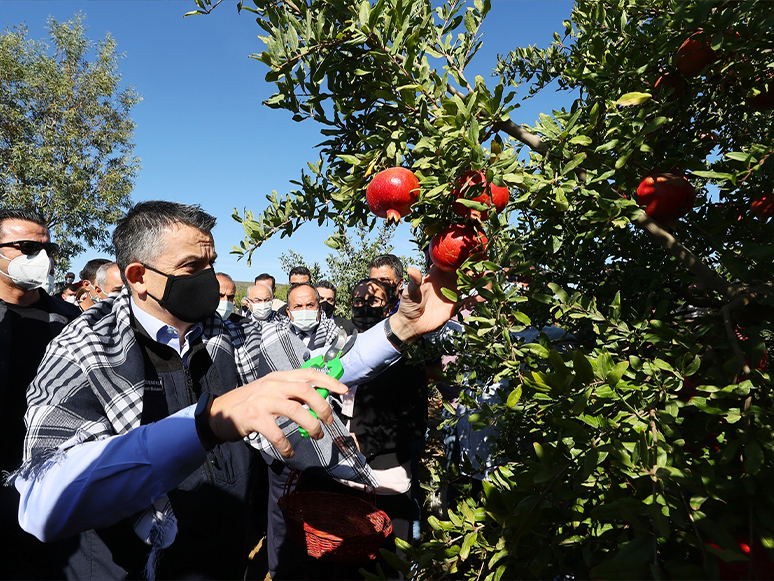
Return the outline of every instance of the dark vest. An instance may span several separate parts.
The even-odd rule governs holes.
[[[207,461],[168,495],[178,523],[178,532],[174,543],[162,552],[156,568],[156,579],[231,579],[242,578],[246,567],[249,508],[248,501],[251,449],[242,441],[222,444],[209,452]],[[141,424],[146,424],[160,420],[196,402],[201,393],[209,392],[219,395],[238,386],[238,378],[233,360],[212,360],[200,338],[192,342],[185,367],[181,358],[172,348],[153,341],[137,323],[133,321],[138,348],[142,349],[146,376]],[[84,533],[80,552],[72,559],[68,577],[79,579],[106,579],[143,578],[150,547],[141,541],[133,529],[136,515],[107,528]]]
[[[358,386],[350,429],[356,435],[361,451],[370,463],[377,456],[388,454],[396,454],[398,465],[410,459],[408,444],[424,436],[427,427],[428,399],[427,377],[424,364],[414,364],[401,359],[371,381]],[[388,467],[371,463],[372,467],[379,468]]]

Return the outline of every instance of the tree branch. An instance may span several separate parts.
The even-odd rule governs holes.
[[[685,266],[709,289],[714,290],[728,299],[732,299],[737,296],[743,287],[730,283],[707,266],[703,261],[681,243],[671,234],[643,212],[631,222],[646,232],[664,248],[679,260]]]

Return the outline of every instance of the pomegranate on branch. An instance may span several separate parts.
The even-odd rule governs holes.
[[[469,194],[481,193],[470,200],[490,206],[494,205],[496,213],[500,213],[505,207],[509,200],[509,189],[486,181],[485,173],[481,170],[475,171],[471,170],[466,172],[457,179],[452,193],[456,199],[467,198]],[[485,221],[488,217],[488,210],[480,211],[466,206],[456,200],[453,205],[453,211],[460,216]]]
[[[488,242],[487,237],[480,231],[470,225],[454,224],[432,238],[430,245],[430,257],[434,264],[441,270],[448,272],[456,271],[474,251],[479,251],[483,260]]]
[[[655,220],[661,223],[668,223],[673,222],[687,214],[693,207],[696,197],[696,191],[684,175],[673,173],[663,173],[648,176],[641,181],[637,189],[637,197],[640,205],[645,206],[645,213]]]
[[[410,212],[411,207],[419,198],[419,183],[414,173],[403,167],[393,167],[382,171],[376,174],[369,184],[366,191],[367,203],[372,213],[380,217],[386,218],[388,222],[397,223]]]

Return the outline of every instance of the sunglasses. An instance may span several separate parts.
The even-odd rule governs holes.
[[[55,243],[49,242],[41,242],[35,241],[24,240],[18,241],[4,243],[0,243],[0,247],[13,247],[17,248],[25,255],[30,255],[35,254],[44,249],[49,256],[53,256],[57,254],[59,250],[59,246]]]

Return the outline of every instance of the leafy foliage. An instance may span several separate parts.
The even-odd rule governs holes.
[[[238,250],[248,254],[273,232],[289,235],[303,222],[332,220],[342,227],[375,223],[365,204],[365,187],[371,173],[396,164],[411,168],[420,179],[421,196],[410,216],[418,245],[459,218],[450,210],[453,181],[466,170],[484,170],[488,180],[513,189],[508,208],[482,225],[490,242],[487,261],[465,264],[458,274],[462,293],[474,287],[489,300],[464,321],[465,335],[448,347],[460,355],[446,379],[472,388],[508,378],[500,403],[484,406],[475,422],[496,427],[498,468],[490,475],[481,498],[465,497],[445,520],[431,519],[424,544],[399,546],[409,557],[401,567],[414,578],[601,578],[716,578],[725,561],[745,563],[748,578],[766,575],[774,547],[774,505],[768,491],[774,472],[773,404],[766,346],[772,335],[772,222],[749,214],[750,200],[772,188],[772,112],[750,106],[750,100],[771,89],[774,19],[767,3],[652,0],[579,0],[549,48],[517,48],[498,63],[496,83],[467,78],[464,70],[477,49],[490,2],[450,0],[434,8],[426,0],[299,0],[281,2],[255,0],[251,6],[267,49],[254,57],[270,68],[265,78],[278,88],[266,105],[291,111],[297,121],[312,119],[323,125],[320,157],[282,200],[274,194],[262,215],[243,217],[247,238]],[[658,224],[640,210],[633,193],[646,174],[683,171],[700,194],[695,210],[677,225]],[[719,58],[698,76],[684,79],[683,90],[655,90],[655,81],[664,74],[676,74],[674,59],[680,44],[700,30]],[[533,128],[512,122],[521,88],[530,99],[550,86],[567,92],[570,109],[543,113]],[[560,326],[576,338],[571,348],[552,344],[545,334],[529,345],[519,342],[515,333],[548,324]],[[531,287],[523,296],[505,284],[505,271],[532,275]],[[752,558],[745,557],[737,543],[754,537]]]
[[[66,269],[70,257],[83,251],[87,245],[105,250],[109,248],[109,228],[130,204],[130,194],[139,166],[139,159],[132,156],[134,124],[128,112],[141,99],[132,88],[122,88],[114,40],[109,35],[102,41],[95,43],[86,38],[82,14],[62,24],[49,17],[47,24],[53,47],[27,39],[27,28],[21,27],[6,30],[0,37],[0,103],[0,207],[22,207],[36,210],[43,216],[62,249],[60,266]],[[94,60],[87,60],[93,50]]]

